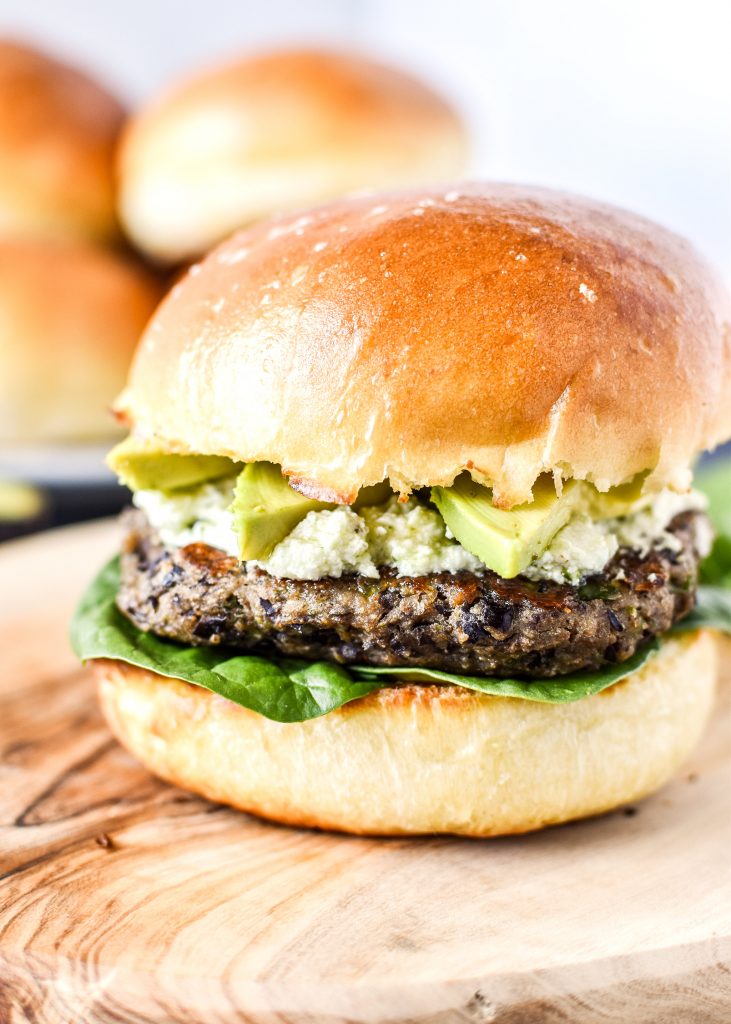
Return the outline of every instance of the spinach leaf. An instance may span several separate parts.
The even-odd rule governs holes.
[[[731,458],[721,458],[711,462],[707,468],[700,471],[697,475],[695,483],[699,490],[703,491],[709,498],[709,507],[708,512],[714,527],[716,535],[711,553],[701,566],[701,582],[731,589]]]
[[[194,647],[163,639],[138,629],[116,608],[115,599],[119,586],[119,559],[114,559],[100,573],[84,595],[71,624],[70,635],[72,647],[80,659],[110,658],[201,686],[251,710],[279,722],[302,721],[320,716],[376,689],[379,684],[375,681],[354,678],[347,670],[330,662],[293,659],[270,659],[265,657],[234,654],[229,650],[213,647]]]
[[[637,652],[633,657],[620,664],[607,665],[596,671],[581,671],[558,677],[531,681],[485,677],[465,676],[430,669],[390,668],[354,666],[351,670],[362,678],[384,678],[383,685],[388,685],[389,676],[394,682],[408,680],[426,682],[440,682],[459,686],[489,695],[505,696],[546,703],[570,703],[599,692],[630,675],[642,667],[656,651],[659,645],[655,643]]]
[[[688,616],[673,626],[671,633],[687,632],[703,628],[714,629],[731,635],[731,587],[701,585],[698,590],[696,606]]]

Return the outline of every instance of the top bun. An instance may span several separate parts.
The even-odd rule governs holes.
[[[527,500],[540,473],[591,480],[601,491],[651,470],[648,486],[687,486],[694,455],[731,434],[731,336],[727,298],[688,243],[646,220],[612,207],[550,191],[505,185],[464,185],[436,192],[410,192],[347,200],[240,232],[190,270],[163,302],[142,340],[118,411],[138,431],[174,449],[279,463],[302,492],[329,500],[351,501],[359,488],[385,479],[402,492],[424,485],[447,485],[465,468],[495,491],[494,499],[505,508]]]
[[[69,239],[107,240],[117,236],[114,188],[114,148],[123,118],[123,108],[107,91],[80,72],[37,51],[12,42],[0,41],[0,236]]]
[[[271,214],[330,199],[357,188],[399,186],[451,178],[463,172],[466,153],[465,133],[454,111],[425,85],[401,72],[351,54],[288,51],[242,60],[205,72],[178,85],[130,122],[120,153],[120,214],[129,234],[141,249],[162,262],[177,262],[201,254],[232,231]]]
[[[160,296],[160,283],[145,268],[117,253],[88,244],[21,241],[0,241],[0,443],[103,440],[115,436],[115,425],[108,408],[124,380],[137,341]]]

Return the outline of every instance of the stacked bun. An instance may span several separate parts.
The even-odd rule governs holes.
[[[114,151],[124,116],[123,105],[104,88],[78,70],[34,49],[9,41],[0,41],[0,235],[21,237],[107,241],[118,235],[115,207]]]
[[[218,66],[181,82],[140,112],[126,129],[120,155],[120,213],[127,232],[140,249],[159,261],[173,263],[198,256],[235,229],[272,214],[334,198],[352,190],[424,183],[454,178],[464,170],[467,149],[464,129],[457,115],[443,99],[419,81],[401,71],[354,55],[312,51],[284,51]]]
[[[94,441],[107,438],[117,429],[107,410],[125,375],[134,346],[162,291],[156,277],[131,255],[122,251],[116,211],[114,154],[125,111],[118,100],[84,73],[32,48],[10,41],[0,41],[0,444]]]

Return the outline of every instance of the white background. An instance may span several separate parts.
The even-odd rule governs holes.
[[[134,105],[173,78],[221,56],[282,44],[325,43],[359,49],[410,67],[445,91],[463,109],[476,139],[472,175],[556,185],[635,208],[688,236],[731,279],[731,2],[725,0],[390,0],[65,0],[0,0],[0,31],[41,42],[94,70]]]

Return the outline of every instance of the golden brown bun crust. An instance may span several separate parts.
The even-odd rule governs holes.
[[[727,298],[689,245],[671,233],[625,211],[551,191],[499,185],[471,185],[431,193],[411,192],[345,201],[242,231],[213,252],[170,293],[142,340],[120,408],[134,428],[192,451],[279,463],[313,494],[349,500],[360,487],[389,477],[396,488],[449,483],[465,467],[494,490],[504,505],[527,500],[536,477],[547,470],[593,481],[603,489],[655,468],[654,484],[687,483],[693,456],[731,434],[731,342]]]
[[[666,641],[659,654],[634,676],[597,695],[572,704],[556,705],[484,696],[460,688],[410,685],[384,689],[318,719],[296,724],[277,724],[205,690],[113,661],[94,662],[104,714],[118,739],[151,770],[163,778],[215,800],[283,823],[369,834],[450,833],[481,836],[522,832],[602,812],[651,793],[671,777],[696,744],[711,709],[716,671],[716,651],[712,635],[703,633]]]
[[[364,187],[390,187],[452,178],[465,170],[466,146],[464,131],[454,111],[427,87],[402,72],[355,55],[310,51],[286,51],[242,60],[203,73],[178,85],[133,119],[125,133],[120,156],[121,218],[136,244],[158,260],[172,262],[200,254],[234,230],[273,213],[319,202]]]
[[[0,243],[0,443],[15,442],[101,440],[116,434],[109,407],[125,376],[137,341],[161,294],[158,280],[137,264],[114,253],[85,244],[8,241]]]
[[[120,103],[100,86],[79,71],[33,49],[8,41],[0,41],[0,236],[61,239],[69,238],[104,240],[117,236],[114,188],[114,147],[125,115]]]

